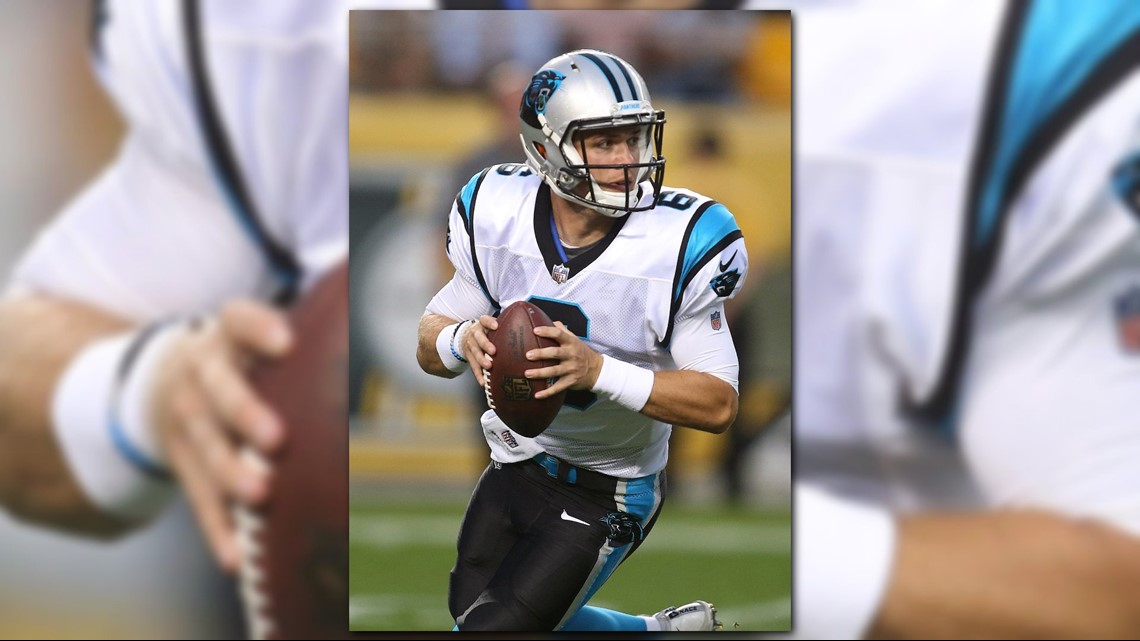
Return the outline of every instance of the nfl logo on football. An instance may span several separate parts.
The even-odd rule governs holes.
[[[718,310],[711,313],[710,318],[711,327],[715,331],[719,331],[721,327],[721,312]]]
[[[1140,286],[1134,286],[1115,301],[1115,313],[1120,343],[1123,349],[1128,352],[1140,353]]]

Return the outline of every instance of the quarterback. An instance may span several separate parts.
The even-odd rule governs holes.
[[[447,250],[456,275],[429,303],[420,324],[418,358],[425,372],[453,378],[469,368],[480,385],[496,354],[485,332],[497,327],[494,312],[522,299],[541,307],[557,325],[534,330],[559,344],[528,353],[529,360],[557,359],[557,366],[528,370],[529,378],[558,378],[542,396],[568,390],[565,403],[550,428],[533,439],[513,432],[489,409],[480,419],[493,458],[473,493],[459,534],[458,557],[451,575],[449,606],[459,630],[711,630],[718,624],[711,604],[701,601],[643,618],[584,605],[651,531],[666,493],[664,473],[671,424],[720,434],[733,422],[737,409],[737,358],[723,318],[723,303],[738,291],[747,273],[748,259],[742,235],[731,213],[718,202],[690,190],[663,186],[663,112],[654,109],[644,80],[629,63],[601,50],[578,50],[551,59],[534,76],[520,103],[521,139],[528,163],[491,166],[473,177],[459,193],[450,214]]]

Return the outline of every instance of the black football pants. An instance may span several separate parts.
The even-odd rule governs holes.
[[[469,503],[458,537],[458,559],[450,575],[449,609],[460,630],[515,631],[549,631],[556,630],[594,594],[622,561],[637,548],[657,518],[665,493],[664,472],[635,479],[620,479],[577,468],[545,454],[536,459],[507,465],[493,462],[483,473]]]

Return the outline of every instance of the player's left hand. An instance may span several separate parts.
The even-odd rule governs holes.
[[[526,355],[528,360],[556,360],[560,362],[555,366],[525,370],[526,378],[534,379],[558,378],[554,385],[535,393],[535,399],[547,398],[568,389],[579,390],[590,390],[596,382],[603,363],[602,356],[588,346],[574,334],[560,321],[556,321],[554,327],[546,326],[533,328],[536,335],[552,339],[558,342],[558,346],[542,348],[528,351]]]

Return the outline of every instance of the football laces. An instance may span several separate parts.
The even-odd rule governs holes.
[[[484,387],[487,403],[490,409],[495,410],[496,408],[493,400],[490,382],[490,377],[489,370],[482,367],[482,371],[484,379]]]
[[[239,567],[239,586],[248,628],[250,639],[261,640],[268,639],[275,627],[271,614],[270,596],[266,588],[266,572],[263,568],[261,562],[264,552],[261,534],[265,527],[264,519],[253,511],[243,505],[237,504],[232,507],[232,514],[235,521],[240,562]],[[251,448],[242,448],[241,456],[255,465],[268,468],[268,464],[264,458]]]

